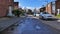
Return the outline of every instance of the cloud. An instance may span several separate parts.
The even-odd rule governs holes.
[[[34,10],[36,8],[34,7],[30,7],[20,6],[23,10],[24,8]],[[42,7],[36,7],[37,10]]]
[[[34,7],[25,7],[29,9],[34,9]]]

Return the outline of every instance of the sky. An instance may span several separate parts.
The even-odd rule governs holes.
[[[44,7],[47,3],[48,1],[48,3],[56,0],[14,0],[15,2],[19,2],[19,7],[25,7],[33,9],[34,8],[38,8],[43,7],[44,4]],[[47,1],[47,2],[46,3],[46,1]]]

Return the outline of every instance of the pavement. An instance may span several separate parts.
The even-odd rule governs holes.
[[[43,22],[41,19],[42,23],[44,23],[48,25],[59,30],[60,30],[60,23],[56,21],[45,21]]]
[[[0,31],[2,31],[14,24],[18,22],[18,20],[19,22],[22,17],[2,17],[4,18],[0,18]]]
[[[55,18],[57,19],[55,20],[56,19],[52,20],[43,20],[38,18],[40,17],[35,17],[41,21],[43,22],[41,23],[43,23],[54,28],[58,30],[60,30],[60,19]]]

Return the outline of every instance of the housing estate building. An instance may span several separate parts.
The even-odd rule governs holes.
[[[14,4],[14,0],[0,0],[0,17],[3,17],[8,15],[9,12],[10,14],[13,9]]]
[[[18,6],[19,2],[14,2],[14,9],[19,9],[19,4]]]
[[[58,0],[48,3],[48,5],[46,7],[46,11],[51,14],[59,15],[60,13],[60,0]]]

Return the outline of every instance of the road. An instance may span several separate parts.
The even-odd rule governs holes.
[[[20,19],[22,20],[18,22],[20,23],[15,24],[12,26],[1,32],[0,34],[60,34],[60,31],[57,30],[47,25],[42,23],[43,22],[38,19],[30,16],[27,16],[29,17],[25,17],[24,19]]]

